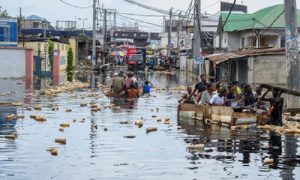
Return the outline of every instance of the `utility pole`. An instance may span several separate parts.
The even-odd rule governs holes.
[[[106,45],[107,35],[106,37],[107,33],[106,35],[107,31],[107,9],[104,9],[104,19],[103,23],[104,21],[103,38],[103,49],[105,53],[106,51]],[[104,56],[102,64],[104,65],[106,60],[106,56],[104,53]]]
[[[198,58],[200,56],[201,50],[201,34],[200,30],[201,24],[200,25],[201,17],[201,0],[195,0],[194,15],[194,34],[193,51],[193,56],[194,58]],[[196,64],[195,68],[194,69],[194,73],[196,74],[200,74],[202,73],[202,69],[200,70],[199,66],[201,65]]]
[[[181,13],[180,11],[178,19],[177,32],[177,49],[181,48],[180,47],[180,43],[179,40],[180,42],[180,37],[181,25],[181,21],[180,23],[181,19]]]
[[[166,58],[170,58],[171,56],[171,35],[173,26],[172,15],[173,8],[170,9],[169,17],[170,15],[169,19],[170,17],[169,21],[169,25],[168,38],[168,51],[167,55],[168,57]]]
[[[286,40],[286,54],[287,76],[287,80],[288,88],[292,90],[299,91],[300,91],[300,82],[299,80],[300,76],[300,72],[299,49],[297,39],[297,34],[298,36],[297,29],[297,11],[296,0],[284,0],[285,19],[286,25],[286,32],[285,36]],[[291,108],[299,107],[300,99],[300,98],[293,97],[289,95],[287,103],[288,103],[288,107]]]
[[[93,69],[95,69],[96,61],[96,4],[97,0],[93,0],[93,35],[92,50],[92,57]]]

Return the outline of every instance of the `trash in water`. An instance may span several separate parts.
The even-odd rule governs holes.
[[[64,122],[65,123],[61,123],[60,126],[66,128],[66,127],[70,127],[70,123]]]
[[[66,112],[72,112],[72,109],[66,109]]]
[[[132,139],[136,137],[135,135],[127,135],[123,137],[126,138]]]
[[[66,144],[66,139],[64,138],[56,138],[55,141],[56,143],[63,144],[63,145]]]
[[[14,140],[18,137],[17,136],[16,134],[8,134],[10,135],[5,135],[5,138],[8,139]]]
[[[265,160],[264,158],[263,164],[265,165],[269,165],[274,163],[274,160],[272,159],[266,158]]]
[[[157,131],[157,127],[148,127],[146,130],[147,133],[153,132]]]
[[[14,114],[11,114],[6,116],[6,120],[13,120],[15,116]]]
[[[142,119],[138,119],[140,120],[136,120],[135,123],[136,126],[141,127],[143,126],[144,122]]]
[[[203,144],[189,144],[187,147],[189,150],[200,151],[204,150],[205,145]]]

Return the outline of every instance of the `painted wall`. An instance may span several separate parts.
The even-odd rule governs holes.
[[[24,78],[26,74],[26,66],[25,68],[26,62],[26,49],[18,49],[20,48],[14,49],[9,49],[3,48],[5,49],[0,49],[0,78]]]

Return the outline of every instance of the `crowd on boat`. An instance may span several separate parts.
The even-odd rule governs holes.
[[[207,76],[204,74],[199,77],[199,81],[194,88],[190,87],[187,87],[187,91],[184,95],[179,101],[179,103],[190,103],[195,104],[201,106],[205,105],[216,106],[227,106],[235,108],[241,108],[246,109],[250,111],[262,113],[266,113],[271,116],[268,124],[282,126],[282,118],[283,104],[284,100],[281,96],[282,92],[275,89],[268,89],[263,92],[263,88],[257,87],[254,92],[251,86],[246,84],[241,84],[236,81],[229,83],[222,81],[215,83],[211,83],[207,81]],[[272,90],[272,96],[267,98],[267,96]]]
[[[140,86],[136,77],[135,77],[133,72],[128,72],[126,75],[124,72],[120,71],[119,73],[114,73],[113,76],[111,86],[111,92],[117,95],[126,97],[127,98],[139,98],[140,95],[145,94],[150,94],[151,89],[153,86],[153,84],[151,82],[147,81],[143,82],[142,86],[141,84]]]

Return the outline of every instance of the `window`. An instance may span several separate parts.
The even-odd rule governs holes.
[[[57,46],[57,50],[60,50],[60,44],[58,42]]]
[[[243,36],[241,44],[242,45],[242,49],[246,48],[245,47],[245,38]]]
[[[38,29],[40,24],[39,22],[33,22],[32,25],[34,29]]]
[[[61,56],[60,59],[60,65],[65,65],[66,64],[66,60],[65,56]]]

